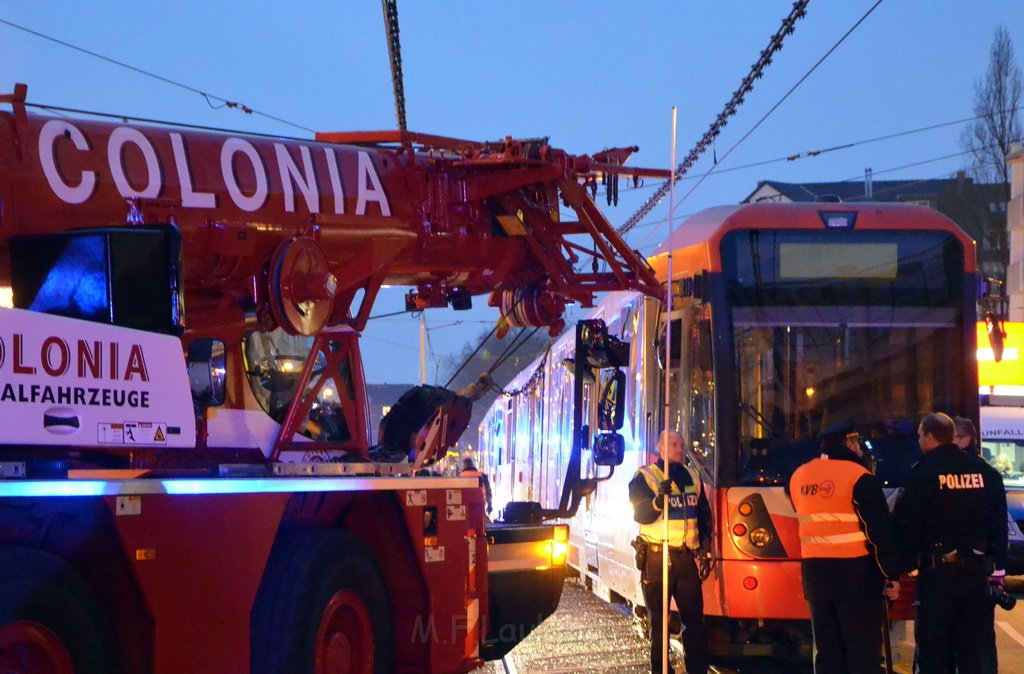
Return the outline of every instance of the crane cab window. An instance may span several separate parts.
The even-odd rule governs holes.
[[[249,334],[245,339],[246,371],[254,397],[274,421],[281,423],[299,392],[299,386],[308,363],[313,340],[309,337],[290,335],[279,329],[269,332],[258,331]],[[355,393],[349,356],[341,360],[336,372],[330,372],[324,377],[327,362],[323,353],[317,353],[304,393],[309,394],[317,387],[315,400],[300,427],[300,432],[313,440],[324,442],[342,442],[352,439],[346,409],[354,410]]]

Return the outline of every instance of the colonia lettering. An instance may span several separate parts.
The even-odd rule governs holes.
[[[321,213],[321,179],[325,178],[333,199],[332,214],[345,215],[343,173],[335,147],[325,145],[315,148],[326,168],[326,176],[318,176],[311,147],[305,145],[271,142],[273,153],[265,157],[251,141],[240,137],[228,137],[219,141],[219,166],[223,187],[234,206],[246,212],[256,211],[264,207],[270,194],[271,178],[279,178],[286,212],[296,212],[298,196],[310,213]],[[187,136],[169,131],[167,137],[171,147],[170,157],[161,155],[154,140],[136,128],[123,126],[114,129],[106,142],[106,166],[119,194],[125,198],[155,199],[162,195],[166,186],[166,167],[170,164],[179,183],[181,205],[188,208],[216,208],[223,193],[200,191],[194,183]],[[93,144],[80,128],[65,120],[49,120],[41,128],[38,139],[38,152],[44,175],[53,193],[65,203],[80,204],[92,199],[100,183],[95,166],[68,172],[60,166],[58,147],[69,143],[73,152],[88,153],[93,151]],[[382,216],[391,217],[391,208],[369,151],[341,152],[341,162],[353,162],[348,168],[356,186],[355,215],[366,215],[368,204],[377,203]],[[128,152],[141,156],[144,169],[128,175],[125,156]],[[239,177],[240,173],[254,176],[254,186],[250,193],[243,192]],[[277,167],[276,176],[268,169],[269,165]]]
[[[7,338],[0,336],[0,374],[9,367],[13,375],[36,375],[41,373],[56,378],[72,373],[83,379],[148,382],[150,378],[142,345],[79,339],[72,344],[58,336],[49,336],[39,342],[37,346],[31,342],[27,343],[24,334],[14,333]]]

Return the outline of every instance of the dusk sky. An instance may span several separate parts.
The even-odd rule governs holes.
[[[594,3],[535,1],[500,2],[439,0],[432,2],[398,2],[409,129],[477,140],[548,136],[552,145],[580,155],[615,146],[640,145],[632,164],[666,168],[670,163],[671,106],[679,107],[677,155],[680,162],[720,112],[793,5],[781,1]],[[30,101],[66,107],[307,138],[309,130],[342,131],[394,128],[396,121],[380,2],[134,2],[46,3],[6,0],[0,3],[0,92],[11,92],[16,82],[28,83]],[[702,208],[741,201],[764,179],[798,182],[861,180],[868,167],[876,180],[911,180],[951,177],[968,163],[959,141],[964,120],[973,116],[974,84],[986,71],[993,34],[1000,25],[1010,32],[1019,66],[1024,66],[1024,1],[883,0],[871,13],[876,0],[815,1],[716,142],[719,169],[699,181],[714,165],[710,150],[676,188],[675,224]],[[412,382],[418,380],[419,320],[408,316],[373,321],[363,341],[370,382]],[[471,312],[428,311],[431,348],[427,381],[435,383],[437,360],[474,342],[498,317],[482,297]],[[626,237],[629,244],[649,254],[669,232],[667,200]],[[91,56],[22,29],[33,31],[221,98],[240,102],[266,115],[245,115],[179,86]],[[638,190],[623,190],[618,208],[601,207],[615,227],[626,221],[658,185],[650,181]],[[743,143],[736,145],[865,14],[863,21]],[[391,289],[378,300],[375,315],[401,310],[404,289]],[[789,162],[786,157],[848,145],[852,146]]]

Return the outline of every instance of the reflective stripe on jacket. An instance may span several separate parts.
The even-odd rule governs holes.
[[[807,558],[854,558],[868,555],[867,538],[860,525],[860,519],[853,505],[853,487],[861,477],[869,473],[865,467],[852,461],[830,459],[822,456],[799,467],[794,473],[790,482],[790,493],[798,518],[802,557]]]
[[[692,482],[681,492],[675,482],[672,483],[672,493],[669,499],[669,547],[685,546],[693,550],[698,549],[700,544],[699,538],[698,507],[700,488],[699,476],[695,470],[687,466],[686,469],[690,476]],[[657,497],[660,483],[667,479],[659,466],[652,464],[641,468],[637,471],[642,475],[658,501],[658,507],[663,506],[663,497]],[[664,539],[664,513],[655,522],[648,524],[641,524],[639,533],[642,538],[652,543],[661,543]]]

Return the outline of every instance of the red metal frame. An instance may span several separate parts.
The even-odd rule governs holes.
[[[328,331],[315,337],[296,388],[297,394],[293,399],[283,420],[269,459],[272,463],[279,460],[283,451],[300,451],[304,452],[321,450],[354,452],[364,459],[368,457],[368,435],[365,394],[365,380],[354,331],[344,329]],[[310,412],[323,386],[330,380],[334,381],[337,394],[351,438],[343,443],[309,442],[297,442],[293,439]],[[350,386],[356,397],[350,398],[344,392],[347,387],[336,376],[345,358],[349,359]],[[325,365],[322,371],[316,374],[314,385],[310,387],[319,355],[324,357]],[[336,345],[335,350],[330,349],[332,343]]]
[[[509,137],[498,143],[483,143],[433,135],[399,131],[317,133],[317,139],[326,142],[375,145],[398,144],[412,156],[415,150],[441,153],[428,167],[421,169],[434,187],[431,193],[442,194],[453,183],[458,185],[457,193],[464,194],[467,202],[496,198],[508,213],[517,215],[526,232],[524,239],[537,266],[525,282],[532,283],[544,279],[553,294],[592,307],[594,293],[612,290],[634,289],[656,297],[661,294],[660,285],[642,255],[629,248],[596,206],[581,183],[593,184],[598,174],[669,178],[668,170],[626,167],[624,163],[637,147],[602,150],[592,158],[586,155],[574,156],[548,146],[545,140],[515,140]],[[580,273],[574,267],[578,252],[594,256],[609,267],[607,272]],[[560,201],[576,211],[580,222],[566,224],[553,215]],[[585,233],[593,240],[595,248],[590,250],[568,240],[566,235]],[[543,203],[527,198],[530,191],[545,194]],[[536,148],[535,157],[524,157],[523,147]],[[462,159],[446,159],[445,150]]]

